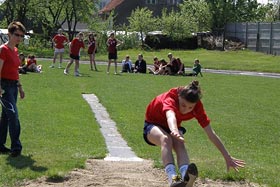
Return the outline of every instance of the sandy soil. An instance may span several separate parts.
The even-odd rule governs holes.
[[[87,187],[91,186],[110,187],[168,187],[166,175],[162,169],[158,169],[154,168],[151,161],[135,162],[116,162],[100,160],[93,159],[89,159],[86,163],[86,169],[76,169],[72,171],[61,181],[48,181],[45,177],[35,180],[26,182],[19,186],[30,187]],[[259,185],[247,182],[233,182],[213,181],[209,179],[197,179],[195,186],[198,187],[259,187]]]

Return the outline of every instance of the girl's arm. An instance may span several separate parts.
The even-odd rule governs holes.
[[[177,121],[174,111],[170,110],[169,109],[166,113],[167,120],[168,126],[171,132],[170,134],[174,137],[183,142],[184,142],[184,138],[181,135],[178,129],[177,125]]]
[[[242,160],[237,159],[231,156],[230,155],[226,149],[218,135],[215,132],[212,128],[210,124],[208,126],[204,128],[205,131],[208,137],[215,146],[216,146],[223,156],[226,162],[228,172],[231,167],[236,171],[239,171],[238,168],[243,168],[245,164],[246,163]]]

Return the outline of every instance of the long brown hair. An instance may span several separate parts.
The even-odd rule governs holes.
[[[179,90],[179,96],[188,101],[192,103],[195,103],[199,101],[202,97],[202,95],[201,90],[199,85],[199,81],[195,80],[193,80],[190,84],[184,87],[180,87]]]

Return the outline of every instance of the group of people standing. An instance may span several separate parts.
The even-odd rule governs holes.
[[[81,49],[85,49],[84,34],[83,32],[78,33],[76,37],[70,42],[68,40],[66,36],[62,33],[62,29],[59,29],[57,34],[52,38],[52,42],[54,45],[54,54],[53,61],[50,67],[50,68],[54,68],[55,66],[56,60],[59,55],[59,63],[58,68],[62,68],[61,64],[62,64],[64,50],[64,46],[68,44],[69,44],[70,54],[69,53],[70,59],[70,60],[67,64],[65,69],[64,70],[64,74],[67,75],[69,74],[69,70],[72,64],[75,62],[74,73],[75,76],[80,76],[79,70],[80,52]],[[96,34],[92,33],[91,32],[88,36],[88,48],[87,52],[89,56],[90,60],[90,66],[91,70],[93,70],[98,71],[96,66],[95,59],[95,54],[97,49]]]

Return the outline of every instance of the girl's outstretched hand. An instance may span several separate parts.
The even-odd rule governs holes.
[[[179,141],[184,142],[184,139],[181,134],[177,131],[178,132],[174,131],[171,131],[170,135],[171,133],[171,137],[172,136],[179,140]]]
[[[239,168],[244,168],[246,163],[245,162],[244,160],[237,159],[233,157],[230,156],[229,159],[226,160],[227,170],[227,171],[231,170],[229,169],[232,168],[237,172],[239,172]]]

